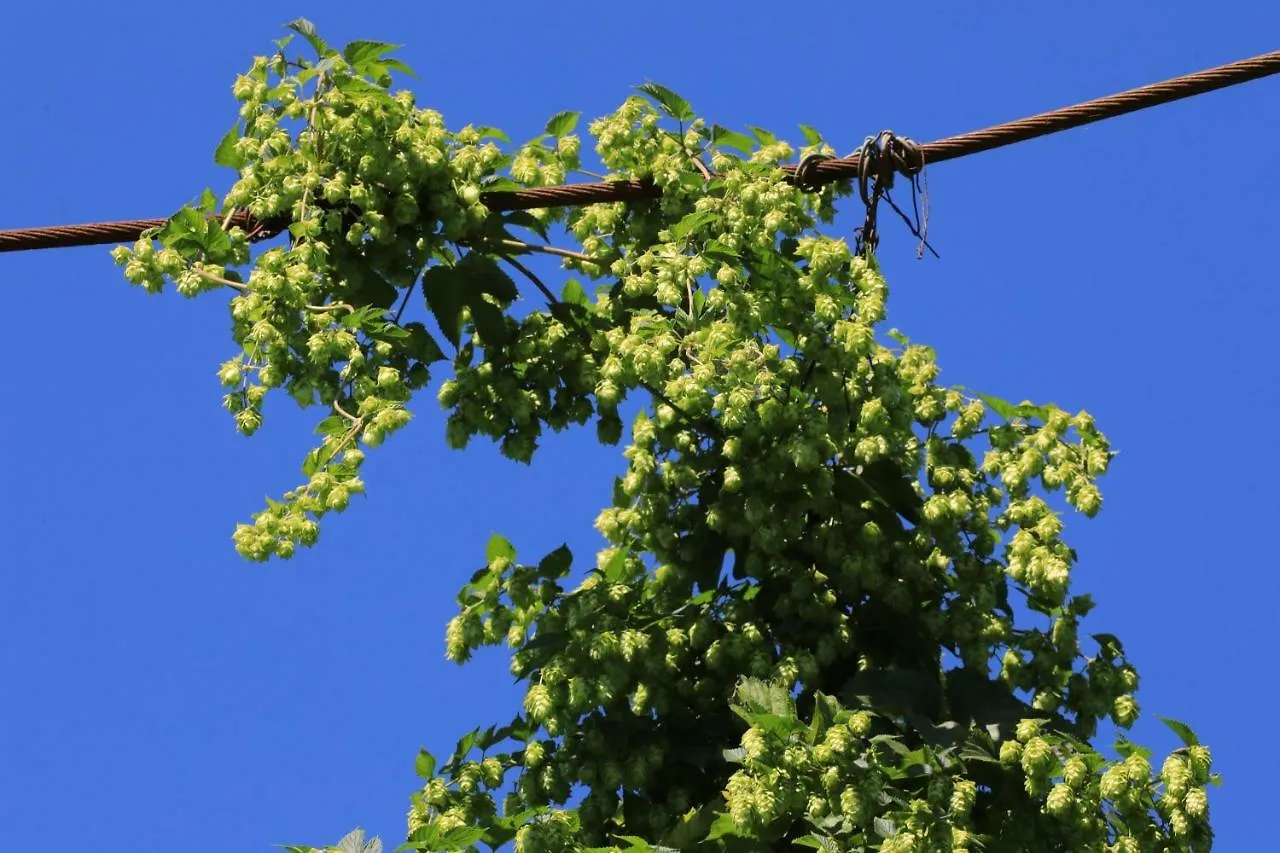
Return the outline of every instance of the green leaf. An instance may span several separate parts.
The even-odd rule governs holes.
[[[562,289],[561,301],[565,303],[587,307],[589,307],[592,302],[577,279],[568,279]]]
[[[434,756],[425,749],[420,749],[419,753],[415,761],[415,772],[417,776],[423,779],[429,779],[433,777],[437,761]]]
[[[823,144],[823,138],[820,132],[808,125],[800,124],[799,127],[806,141],[809,146],[817,146]]]
[[[689,121],[695,117],[691,105],[673,91],[656,83],[645,83],[635,88],[649,96],[670,117],[680,121]]]
[[[366,843],[364,829],[357,828],[349,833],[340,840],[334,849],[343,853],[381,853],[381,840],[375,837]]]
[[[363,40],[357,40],[349,43],[342,49],[342,55],[353,67],[369,61],[380,59],[383,55],[397,49],[403,45]]]
[[[462,310],[466,303],[465,281],[456,272],[454,268],[446,265],[438,265],[428,269],[422,276],[423,291],[426,303],[445,337],[457,348],[460,342]]]
[[[1175,733],[1185,746],[1194,746],[1200,743],[1197,737],[1189,726],[1177,720],[1157,715],[1157,718],[1161,720],[1169,729]]]
[[[506,538],[495,532],[490,538],[486,546],[486,560],[489,565],[500,559],[505,559],[509,561],[514,561],[517,552],[512,543]]]
[[[887,817],[878,816],[873,819],[873,828],[876,833],[883,838],[889,838],[897,834],[897,828],[895,822]]]
[[[315,428],[315,433],[323,435],[342,435],[347,429],[346,421],[341,417],[337,415],[332,415],[322,420]]]
[[[555,114],[548,121],[545,127],[546,134],[555,137],[560,137],[571,133],[575,127],[580,117],[580,111],[563,111]]]
[[[454,851],[463,850],[481,839],[484,834],[484,829],[479,827],[456,827],[444,833],[440,840],[446,851]]]
[[[391,58],[383,59],[383,66],[388,69],[397,71],[415,79],[417,75],[411,67],[399,59]]]
[[[711,803],[698,808],[689,810],[661,840],[662,844],[681,850],[691,849],[704,839],[716,817],[715,811]]]
[[[672,225],[669,229],[676,240],[683,239],[694,231],[719,220],[722,217],[720,213],[712,211],[697,211],[685,215],[680,221]]]
[[[1117,739],[1114,745],[1115,751],[1123,758],[1127,758],[1135,754],[1139,755],[1145,759],[1149,760],[1152,756],[1152,752],[1149,748],[1142,747],[1136,744],[1121,735]]]
[[[1047,420],[1053,407],[1049,405],[1035,405],[1025,401],[1017,405],[1013,405],[1006,400],[990,395],[975,392],[976,397],[983,401],[988,407],[1007,420],[1037,418],[1041,420]]]
[[[808,744],[816,745],[833,723],[835,713],[839,710],[838,705],[829,697],[819,692],[815,696],[815,704],[808,732]]]
[[[605,580],[611,583],[617,583],[626,579],[627,573],[627,560],[630,552],[624,548],[618,548],[610,558],[602,570]]]
[[[905,347],[911,345],[911,339],[894,327],[887,332],[888,336],[896,342]]]
[[[795,717],[795,705],[786,689],[779,684],[755,678],[745,678],[738,685],[734,695],[736,700],[747,712],[760,712],[779,717]]]
[[[318,447],[311,450],[304,459],[302,470],[303,475],[309,478],[322,468],[326,454],[323,447]]]
[[[461,761],[471,752],[480,736],[481,732],[478,728],[469,732],[460,738],[447,766],[454,767]]]
[[[207,216],[216,213],[218,205],[217,197],[210,188],[205,188],[202,192],[196,206],[199,211]]]
[[[410,834],[406,843],[397,848],[396,852],[412,850],[437,850],[439,846],[441,833],[435,824],[422,824]]]
[[[734,265],[740,261],[740,256],[738,252],[720,241],[713,239],[707,241],[699,253],[708,258],[725,264]]]
[[[706,841],[715,841],[724,837],[740,836],[740,827],[728,813],[720,813],[716,817],[711,826],[706,837]]]
[[[299,17],[285,26],[302,36],[308,41],[321,58],[331,55],[336,52],[328,47],[327,43],[317,35],[316,29],[313,23],[307,19]]]
[[[754,141],[746,135],[719,125],[713,125],[711,135],[711,145],[726,147],[739,151],[748,157],[756,147]]]
[[[771,145],[777,142],[777,136],[762,127],[748,125],[748,128],[760,143],[762,145]]]
[[[1016,416],[1016,408],[1009,402],[1000,398],[990,395],[979,393],[975,395],[981,400],[994,412],[1007,420],[1013,420]]]
[[[390,88],[392,81],[388,69],[394,66],[398,70],[405,71],[412,76],[412,70],[402,62],[392,59],[382,59],[385,54],[397,49],[400,45],[372,41],[358,40],[350,43],[344,47],[342,54],[356,73],[369,77],[383,88]]]
[[[334,78],[334,87],[340,92],[349,96],[374,96],[378,99],[385,100],[390,98],[385,86],[377,85],[358,77],[342,75]]]
[[[216,164],[238,170],[245,165],[245,159],[237,150],[236,145],[240,137],[239,126],[232,127],[224,136],[215,150],[214,159]]]
[[[474,128],[481,139],[488,138],[492,138],[507,144],[512,144],[506,133],[500,129],[492,126],[483,125]]]

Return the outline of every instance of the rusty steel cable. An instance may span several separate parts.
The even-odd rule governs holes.
[[[926,164],[933,164],[1039,137],[1268,76],[1280,72],[1280,50],[995,126],[921,145]],[[582,183],[522,190],[484,193],[480,199],[492,212],[657,198],[662,190],[648,181],[632,180],[594,183]],[[108,244],[137,240],[145,230],[163,225],[168,218],[149,219],[8,230],[0,230],[0,252]],[[814,186],[859,176],[859,156],[825,159],[806,164],[806,185]],[[261,223],[239,211],[232,216],[232,223],[270,235],[281,230],[279,223]],[[783,167],[790,181],[794,177],[796,166]]]

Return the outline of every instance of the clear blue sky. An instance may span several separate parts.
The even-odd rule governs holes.
[[[599,544],[590,524],[620,464],[617,448],[596,448],[593,429],[549,441],[531,469],[507,462],[482,441],[463,454],[448,451],[432,394],[415,404],[416,422],[368,458],[369,495],[326,526],[319,546],[287,563],[245,564],[232,551],[232,526],[297,481],[312,421],[282,399],[257,438],[239,438],[221,407],[215,367],[234,352],[221,298],[149,297],[126,284],[101,247],[0,255],[9,365],[0,422],[5,457],[0,521],[0,832],[44,850],[101,844],[138,853],[257,853],[273,842],[330,844],[355,825],[399,843],[419,745],[446,752],[468,728],[509,719],[519,698],[499,653],[459,669],[443,659],[443,623],[496,528],[533,556],[566,542],[588,560]],[[1271,702],[1280,590],[1271,536],[1280,406],[1273,333],[1280,311],[1273,262],[1280,169],[1274,152],[1280,80],[1273,78],[930,169],[933,241],[943,258],[916,262],[911,239],[887,217],[881,256],[892,288],[891,323],[938,348],[946,382],[1093,411],[1121,453],[1104,483],[1105,510],[1094,522],[1071,516],[1068,535],[1082,557],[1076,580],[1100,602],[1087,627],[1121,635],[1143,678],[1138,739],[1164,751],[1177,744],[1150,714],[1186,719],[1213,748],[1227,786],[1210,794],[1221,851],[1263,850],[1273,818]],[[647,79],[675,88],[706,117],[730,126],[761,125],[794,139],[808,122],[844,151],[884,127],[926,141],[1276,49],[1280,7],[1270,2],[1103,3],[707,4],[653,0],[642,3],[241,3],[228,6],[69,2],[6,3],[0,13],[7,98],[0,142],[0,228],[166,215],[208,185],[225,191],[230,173],[213,165],[212,149],[236,116],[230,82],[302,13],[334,44],[364,37],[403,43],[420,102],[442,110],[451,126],[492,123],[525,140],[563,108],[601,116]]]

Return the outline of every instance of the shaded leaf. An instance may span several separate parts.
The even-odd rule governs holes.
[[[567,545],[562,545],[545,556],[538,564],[538,574],[540,578],[553,580],[565,576],[569,571],[572,561],[572,553]]]
[[[477,298],[470,306],[472,322],[484,346],[499,346],[509,341],[512,335],[512,331],[507,324],[505,314],[496,306]]]
[[[514,281],[499,265],[494,259],[482,254],[471,252],[461,259],[454,268],[457,273],[466,277],[465,287],[467,291],[465,302],[473,307],[481,301],[474,296],[480,293],[491,295],[505,304],[515,301],[519,294],[518,289]]]
[[[914,524],[919,524],[922,500],[915,490],[912,477],[903,473],[891,459],[881,458],[863,467],[860,477],[901,516]]]
[[[524,209],[505,213],[501,216],[501,222],[510,225],[524,228],[536,234],[544,240],[550,240],[546,224]]]
[[[1108,659],[1113,659],[1124,655],[1124,651],[1123,646],[1119,638],[1112,634],[1108,633],[1096,633],[1091,635],[1091,638],[1099,644],[1100,649],[1099,654]]]
[[[430,268],[423,274],[422,281],[425,300],[428,308],[432,313],[443,334],[455,347],[459,346],[461,330],[461,313],[466,301],[465,284],[452,267],[439,265]]]
[[[408,334],[407,339],[401,342],[399,348],[407,355],[425,363],[432,363],[446,358],[439,346],[423,324],[416,322],[410,322],[403,327]]]
[[[883,711],[908,712],[928,718],[935,718],[941,705],[942,691],[937,676],[903,669],[874,669],[857,673],[847,681],[841,691],[841,699],[847,704],[855,704]]]

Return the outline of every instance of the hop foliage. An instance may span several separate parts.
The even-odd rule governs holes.
[[[576,112],[552,116],[544,135],[519,147],[491,127],[448,130],[441,115],[390,89],[391,45],[358,41],[337,52],[300,20],[293,23],[317,55],[259,57],[233,87],[241,118],[217,151],[239,178],[219,204],[210,192],[132,248],[115,250],[127,279],[155,292],[169,279],[185,295],[229,287],[236,354],[218,370],[238,429],[253,433],[270,389],[283,388],[302,405],[328,407],[300,485],[235,531],[236,548],[257,560],[315,543],[320,518],[363,490],[362,455],[409,421],[405,405],[443,360],[453,368],[438,390],[453,448],[484,435],[514,460],[531,461],[543,431],[593,423],[602,442],[623,442],[626,465],[596,525],[607,544],[588,571],[575,573],[568,548],[522,563],[510,541],[495,535],[446,632],[446,655],[461,664],[479,647],[505,643],[527,694],[512,722],[467,734],[443,766],[424,751],[408,824],[412,848],[467,851],[514,841],[518,850],[827,850],[1209,850],[1210,756],[1184,725],[1170,722],[1187,744],[1153,771],[1149,753],[1123,739],[1110,759],[1090,744],[1102,720],[1128,729],[1138,716],[1136,672],[1113,635],[1078,636],[1092,600],[1070,589],[1075,556],[1052,495],[1090,517],[1102,506],[1097,483],[1113,454],[1088,413],[1005,401],[941,385],[935,351],[884,327],[888,289],[874,260],[825,232],[847,183],[808,193],[787,184],[780,166],[798,154],[830,151],[811,128],[800,151],[760,128],[749,136],[705,123],[678,95],[653,83],[589,126],[596,156],[613,178],[645,178],[663,189],[658,201],[500,214],[484,207],[483,192],[560,183],[582,164]],[[510,229],[546,240],[554,223],[581,248],[561,254],[570,273],[558,297],[512,256],[537,249]],[[228,214],[237,209],[287,226],[287,244],[257,251]],[[520,288],[505,269],[516,269],[547,301],[546,308],[514,311]],[[401,319],[416,287],[433,325]],[[621,409],[639,410],[626,431]]]

